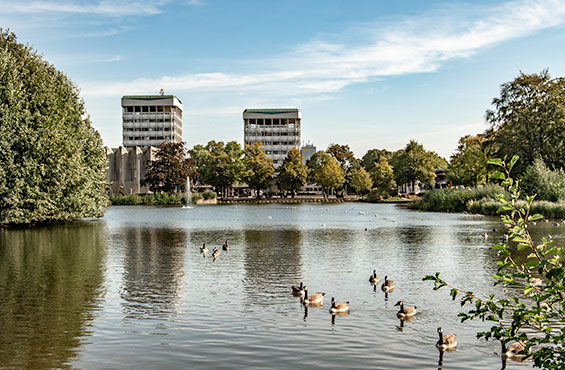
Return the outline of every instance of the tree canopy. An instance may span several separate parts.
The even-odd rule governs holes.
[[[18,43],[15,34],[0,29],[0,225],[25,224],[103,216],[108,197],[106,190],[106,159],[100,136],[93,128],[76,85],[63,73],[47,62],[33,48]]]
[[[244,165],[245,169],[242,173],[242,180],[246,182],[250,188],[257,190],[257,197],[261,189],[267,189],[270,185],[270,181],[275,170],[273,164],[273,159],[267,156],[261,148],[261,142],[257,142],[249,145],[245,145],[244,154]]]
[[[396,188],[396,184],[394,175],[394,171],[393,167],[389,164],[387,159],[385,156],[381,156],[378,161],[374,165],[370,172],[371,178],[373,182],[373,186],[377,189],[377,193],[380,195],[387,195]]]
[[[371,189],[373,185],[373,182],[370,175],[362,166],[358,168],[351,171],[351,180],[350,184],[356,191],[362,195]]]
[[[303,163],[303,159],[302,155],[298,149],[292,148],[288,153],[281,166],[278,171],[278,175],[276,179],[276,182],[279,188],[283,190],[291,190],[293,198],[295,192],[303,186],[306,182],[308,174],[308,167]]]
[[[515,169],[516,176],[520,174],[539,156],[550,169],[565,168],[565,78],[552,79],[547,69],[538,74],[526,74],[522,73],[512,81],[502,84],[500,92],[500,97],[494,98],[492,102],[494,108],[487,111],[486,118],[491,127],[487,132],[487,144],[492,155],[500,157],[519,155],[521,159]]]
[[[345,181],[344,172],[337,159],[324,151],[318,151],[312,156],[308,162],[308,167],[310,171],[309,176],[310,181],[322,186],[324,194],[326,197],[330,188],[338,188],[343,185],[344,181]]]
[[[148,185],[151,191],[158,192],[174,193],[183,191],[186,185],[187,177],[194,177],[195,171],[195,160],[187,158],[187,152],[184,146],[184,143],[164,142],[159,147],[155,160],[148,165],[148,171],[145,178],[141,181],[143,185]]]
[[[447,163],[443,159],[433,152],[426,151],[422,144],[420,144],[414,140],[410,140],[404,149],[394,153],[391,159],[391,163],[394,167],[395,177],[397,184],[411,184],[412,186],[417,183],[428,184],[434,184],[435,176],[434,169],[440,167],[447,168]]]
[[[487,177],[487,157],[483,149],[484,138],[478,135],[468,135],[460,138],[457,152],[452,155],[450,161],[447,175],[454,185],[475,186],[486,183]]]
[[[361,164],[366,170],[370,172],[373,168],[377,162],[379,162],[381,157],[385,157],[388,162],[393,153],[385,149],[371,149],[361,158]]]
[[[200,183],[212,185],[217,189],[223,190],[231,186],[239,181],[243,168],[243,159],[242,161],[243,152],[239,143],[232,141],[225,143],[212,140],[208,142],[206,146],[196,145],[189,151],[190,155],[194,159],[200,175],[199,179]]]

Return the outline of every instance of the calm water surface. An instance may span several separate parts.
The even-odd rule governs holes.
[[[421,277],[439,271],[449,281],[480,294],[497,293],[491,284],[497,257],[488,247],[501,237],[502,229],[498,219],[471,215],[414,212],[392,205],[349,204],[288,206],[275,204],[256,206],[196,206],[192,209],[145,207],[109,207],[105,218],[30,230],[0,230],[0,368],[171,369],[200,368],[318,368],[427,369],[438,368],[439,354],[434,345],[437,339],[436,328],[441,325],[446,333],[458,334],[458,350],[443,355],[443,369],[501,369],[498,343],[475,340],[476,331],[486,327],[482,322],[459,323],[459,304],[450,300],[448,291],[433,292],[431,282],[423,282]],[[326,292],[324,307],[306,309],[290,292],[290,286],[303,281],[311,292]],[[395,283],[395,291],[386,299],[381,289],[374,290],[367,280],[374,268],[382,279],[387,274]],[[398,300],[417,305],[420,312],[412,321],[402,323],[396,318],[394,305]],[[203,258],[198,249],[202,243],[218,248],[228,238],[232,250],[214,262],[210,256]],[[339,301],[350,301],[350,314],[332,317],[328,311],[332,295]],[[565,231],[546,224],[532,228],[536,235],[551,233],[558,244],[565,242]],[[532,364],[511,362],[506,368],[530,368]],[[490,236],[486,242],[481,236],[486,230]]]

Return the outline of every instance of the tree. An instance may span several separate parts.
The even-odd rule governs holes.
[[[378,161],[370,172],[371,177],[373,182],[373,186],[376,187],[378,194],[382,195],[387,195],[396,188],[396,183],[394,177],[394,170],[392,166],[387,161],[386,157],[381,156]]]
[[[373,185],[373,182],[368,172],[362,167],[352,171],[351,185],[356,191],[362,195],[371,189]]]
[[[273,164],[272,158],[268,157],[261,148],[262,143],[257,142],[249,145],[245,145],[243,162],[245,170],[242,173],[242,179],[248,184],[250,188],[255,189],[258,197],[261,189],[269,188],[271,177],[275,170]]]
[[[413,190],[416,183],[428,184],[432,185],[436,176],[434,170],[437,165],[445,165],[447,168],[447,163],[443,160],[435,153],[426,151],[423,146],[414,140],[411,140],[404,149],[394,153],[391,160],[395,173],[395,177],[397,184],[411,184]]]
[[[200,174],[200,183],[212,185],[221,192],[230,187],[239,181],[243,166],[242,158],[243,152],[238,142],[231,141],[226,144],[212,140],[206,146],[196,145],[190,151],[190,156],[195,159],[196,165]]]
[[[366,170],[370,172],[373,168],[377,162],[379,162],[380,158],[383,157],[388,161],[392,155],[392,152],[384,149],[383,150],[377,149],[369,149],[366,154],[362,157],[361,164]]]
[[[193,177],[195,172],[195,160],[187,158],[187,152],[183,143],[165,142],[159,146],[159,150],[157,151],[155,160],[149,163],[146,177],[141,181],[142,185],[148,185],[151,191],[156,192],[176,193],[184,190],[186,186],[187,177]]]
[[[449,164],[447,176],[455,185],[474,186],[486,183],[487,175],[487,158],[483,148],[484,138],[478,135],[468,135],[460,138],[457,152],[452,155]]]
[[[63,72],[58,71],[29,46],[19,44],[14,34],[0,29],[0,225],[35,224],[46,222],[103,216],[108,197],[106,189],[106,157],[99,134],[93,129],[77,87]]]
[[[359,160],[355,158],[354,154],[348,145],[330,144],[326,152],[334,157],[339,163],[344,173],[345,179],[343,185],[346,191],[348,186],[350,186],[352,178],[353,171],[359,169],[361,165]]]
[[[529,165],[539,156],[549,168],[553,170],[565,167],[565,78],[558,78],[552,79],[548,71],[544,70],[539,74],[526,74],[522,73],[512,81],[501,85],[500,97],[493,99],[494,110],[487,110],[486,117],[490,127],[487,133],[487,145],[496,157],[510,156],[515,154],[520,156],[521,160],[515,169],[515,175],[519,176],[525,169]]]
[[[317,151],[310,159],[307,165],[310,171],[309,178],[312,182],[316,183],[321,186],[325,197],[328,197],[329,189],[333,188],[337,188],[343,185],[345,179],[343,170],[336,158],[324,151]]]
[[[551,369],[561,369],[565,367],[565,331],[561,329],[565,323],[565,299],[563,292],[565,281],[565,271],[563,265],[564,248],[556,245],[552,239],[543,237],[535,242],[528,230],[528,224],[544,217],[538,214],[531,215],[530,211],[534,196],[525,196],[525,202],[519,201],[520,195],[517,181],[510,177],[510,172],[519,158],[515,155],[507,164],[499,158],[488,162],[493,165],[498,166],[499,170],[493,173],[492,178],[502,180],[502,185],[511,192],[508,198],[503,194],[499,195],[501,219],[503,224],[508,227],[509,240],[512,244],[505,241],[490,248],[498,252],[500,259],[493,284],[502,286],[504,296],[497,298],[493,295],[481,297],[463,289],[451,285],[441,278],[439,272],[427,276],[423,279],[434,281],[434,290],[446,287],[451,288],[451,296],[454,301],[461,293],[461,305],[471,304],[473,308],[459,314],[463,321],[476,318],[492,322],[490,329],[477,333],[477,338],[493,339],[500,340],[503,346],[512,341],[519,341],[525,344],[524,354],[533,358],[535,366]]]
[[[294,198],[295,191],[301,188],[306,182],[308,174],[308,167],[303,163],[303,159],[302,155],[298,149],[292,148],[288,153],[281,166],[278,171],[279,173],[276,179],[276,182],[279,188],[284,190],[288,190],[292,192],[292,197]]]

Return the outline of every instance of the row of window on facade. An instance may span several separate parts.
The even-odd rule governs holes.
[[[251,126],[255,125],[274,126],[284,125],[284,126],[288,125],[292,127],[298,122],[299,123],[300,121],[294,118],[258,118],[254,119],[246,119],[245,122],[246,125],[251,125]]]
[[[159,140],[164,141],[169,139],[169,137],[157,136],[149,136],[151,137],[143,136],[124,136],[124,140]]]
[[[299,132],[265,132],[261,131],[257,132],[248,131],[246,136],[299,136]]]
[[[294,146],[299,145],[299,141],[297,140],[293,141],[261,141],[262,145],[266,146],[271,145],[289,145]],[[245,143],[246,145],[250,145],[255,142],[253,141],[246,141]]]
[[[182,115],[182,111],[180,108],[172,106],[126,106],[122,108],[124,113],[150,113],[173,112],[179,115]]]
[[[161,122],[159,123],[166,122],[172,122],[172,120],[170,119],[156,119],[138,118],[134,118],[136,119],[131,118],[129,119],[123,119],[123,122],[126,123],[137,123],[156,122]]]
[[[151,131],[158,132],[167,131],[171,131],[171,129],[170,127],[166,127],[162,128],[163,127],[147,128],[138,128],[124,127],[123,130],[125,132],[144,132]]]

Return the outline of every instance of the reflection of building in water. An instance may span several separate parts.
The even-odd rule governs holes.
[[[79,222],[34,229],[0,230],[0,368],[15,369],[67,368],[80,351],[83,343],[91,333],[89,329],[96,309],[101,305],[100,301],[102,295],[105,229],[103,223],[93,222],[85,223]]]
[[[280,296],[281,288],[290,293],[291,285],[296,285],[302,278],[302,232],[298,230],[245,230],[244,235],[246,245],[244,264],[245,270],[244,289],[247,299],[252,299],[256,303],[273,303],[269,299]],[[259,292],[256,287],[261,287]]]
[[[160,314],[174,312],[181,302],[182,282],[184,271],[184,253],[187,233],[183,230],[164,228],[144,228],[140,227],[126,229],[123,236],[123,241],[125,245],[123,285],[121,291],[121,297],[125,300],[124,309],[130,316],[136,319],[150,317],[160,318]]]

